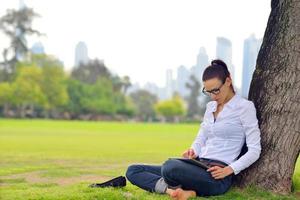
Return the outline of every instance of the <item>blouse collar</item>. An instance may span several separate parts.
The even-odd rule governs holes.
[[[226,107],[233,108],[237,105],[237,100],[239,97],[238,93],[237,95],[236,93],[228,102],[224,104],[224,108],[226,105]],[[211,112],[215,112],[217,109],[217,101],[211,101],[209,105],[209,111]]]

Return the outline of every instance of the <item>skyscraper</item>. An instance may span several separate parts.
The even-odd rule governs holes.
[[[234,72],[235,74],[234,68],[232,62],[232,44],[230,40],[226,38],[222,37],[218,37],[217,39],[216,54],[216,58],[219,59],[223,60],[226,64],[228,68],[229,72],[230,70],[232,80],[234,80]]]
[[[192,73],[197,79],[201,84],[202,81],[202,75],[205,69],[208,65],[209,64],[208,60],[208,56],[204,47],[201,47],[197,56],[196,65],[192,67],[191,72],[192,70]]]
[[[244,40],[243,64],[242,83],[242,95],[243,97],[248,98],[248,94],[251,81],[253,73],[255,69],[257,56],[261,45],[262,41],[261,39],[256,39],[254,34],[253,33],[250,37]]]
[[[79,63],[85,64],[89,61],[88,54],[88,49],[86,43],[81,41],[82,42],[80,42],[76,45],[75,52],[75,67],[77,67],[81,64]]]
[[[159,97],[159,88],[155,83],[147,82],[144,86],[143,88],[152,94],[157,95],[155,96]]]
[[[166,97],[167,99],[172,98],[173,94],[175,90],[175,83],[173,79],[173,74],[172,69],[168,69],[166,72]]]
[[[185,85],[188,81],[190,76],[190,72],[185,66],[181,65],[182,66],[178,67],[177,72],[177,80],[176,78],[177,85],[177,89],[179,94],[183,97],[187,96],[189,94],[189,90],[187,89]]]
[[[26,6],[25,0],[19,0],[19,10],[21,10],[27,7]]]
[[[137,90],[141,89],[141,88],[140,84],[136,82],[137,83],[134,83],[130,86],[129,87],[127,90],[127,93],[128,95],[132,93],[137,91]]]
[[[45,52],[43,44],[40,42],[36,42],[36,44],[35,42],[31,48],[31,52],[34,54],[45,54]]]

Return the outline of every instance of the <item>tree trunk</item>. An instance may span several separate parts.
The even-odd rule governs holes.
[[[286,194],[291,193],[292,183],[292,178],[300,148],[300,0],[272,0],[271,7],[272,9],[264,36],[263,43],[258,56],[256,67],[251,84],[249,95],[249,99],[255,103],[261,132],[262,151],[259,160],[241,173],[239,185],[242,186],[253,184],[266,189],[277,193]]]
[[[5,103],[3,107],[3,116],[7,118],[10,117],[9,112],[10,111],[9,104],[7,103]]]

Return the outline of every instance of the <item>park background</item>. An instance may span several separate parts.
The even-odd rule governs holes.
[[[127,166],[133,163],[143,163],[162,164],[168,157],[177,156],[190,146],[198,131],[208,98],[202,94],[201,74],[212,58],[221,58],[227,63],[232,74],[237,93],[247,98],[252,75],[270,10],[270,1],[235,1],[206,3],[193,1],[186,4],[182,1],[150,2],[139,3],[135,1],[109,3],[105,1],[96,4],[92,1],[87,1],[74,3],[53,1],[51,2],[33,1],[2,1],[5,6],[1,9],[0,46],[2,55],[0,69],[0,155],[1,159],[0,184],[0,198],[7,199],[87,199],[93,198],[105,199],[159,199],[167,197],[148,194],[131,185],[124,189],[102,189],[96,190],[87,188],[89,183],[103,181],[118,175],[124,175]],[[293,180],[294,193],[288,196],[274,195],[259,188],[252,187],[242,192],[236,187],[223,197],[214,198],[243,199],[296,199],[300,190],[299,163],[297,163]],[[242,19],[236,20],[236,15],[240,15]]]

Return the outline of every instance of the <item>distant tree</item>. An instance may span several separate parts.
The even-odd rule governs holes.
[[[53,112],[68,102],[68,95],[67,90],[66,77],[64,72],[63,67],[56,59],[49,57],[45,56],[44,58],[44,62],[42,64],[42,73],[41,88],[43,92],[47,99],[47,107],[46,107],[49,112]]]
[[[200,83],[194,75],[191,75],[190,78],[191,83],[186,83],[186,87],[190,90],[190,93],[188,97],[186,97],[187,103],[188,104],[187,115],[189,118],[193,118],[198,115],[200,114],[200,108],[198,102],[198,98],[200,94],[200,90],[201,86]]]
[[[88,84],[94,84],[99,80],[104,78],[104,79],[108,80],[112,83],[113,89],[113,91],[117,93],[121,92],[125,95],[128,88],[131,85],[129,76],[125,76],[121,78],[117,75],[111,73],[107,67],[105,65],[103,61],[96,59],[95,60],[91,60],[87,63],[86,64],[82,63],[77,67],[72,70],[71,76],[72,78]]]
[[[10,83],[6,82],[2,82],[4,83],[0,83],[0,105],[2,105],[9,102],[12,96],[12,91]]]
[[[98,79],[105,78],[110,79],[113,77],[112,76],[109,70],[105,65],[103,61],[96,59],[95,60],[91,60],[87,63],[86,64],[82,63],[77,67],[72,70],[71,76],[72,78],[88,84],[92,84],[96,83]]]
[[[92,85],[81,82],[77,80],[68,80],[68,89],[69,99],[68,108],[75,116],[81,114],[105,114],[112,115],[116,113],[118,104],[115,102],[113,90],[112,85],[110,81],[106,79],[100,79],[96,83]]]
[[[155,105],[155,109],[158,114],[159,115],[163,116],[168,121],[174,121],[179,120],[177,119],[185,114],[184,101],[178,96],[174,96],[172,99],[163,101],[160,102]]]
[[[113,75],[111,78],[112,84],[113,84],[113,88],[115,92],[121,92],[125,95],[127,90],[130,85],[131,85],[130,80],[128,76],[126,78],[126,76],[122,78],[117,75]]]
[[[122,79],[123,85],[122,83],[123,87],[123,92],[125,96],[128,89],[131,85],[130,78],[129,76],[124,76]]]
[[[84,84],[81,82],[77,80],[72,79],[68,79],[67,82],[67,89],[69,100],[66,106],[65,105],[65,110],[69,111],[72,115],[74,118],[83,112],[82,105],[82,100],[81,100],[84,94]]]
[[[146,121],[152,120],[155,116],[154,104],[157,102],[157,97],[149,92],[145,90],[138,90],[130,94],[130,96],[136,108],[136,115],[143,120]]]
[[[21,67],[25,67],[29,68],[33,66],[39,68],[41,71],[41,75],[40,79],[38,83],[40,87],[42,92],[46,98],[46,104],[41,108],[43,113],[47,117],[52,113],[54,114],[59,107],[64,105],[68,102],[68,97],[66,81],[66,77],[64,72],[62,63],[54,57],[48,55],[42,54],[36,55],[31,55],[29,61],[25,61],[17,63],[17,68]]]
[[[39,31],[32,29],[32,22],[34,18],[39,16],[34,10],[30,8],[25,7],[19,10],[9,9],[5,15],[0,18],[0,29],[10,40],[10,44],[2,53],[4,61],[1,65],[5,67],[1,71],[0,81],[5,81],[10,79],[12,74],[15,72],[16,63],[26,56],[28,49],[26,40],[26,36],[34,34],[41,35]]]
[[[121,95],[123,94],[118,94],[117,96],[122,99],[121,102],[122,103],[117,104],[117,111],[116,111],[118,114],[125,115],[129,117],[131,117],[135,115],[137,111],[136,112],[136,108],[131,98],[127,96]]]
[[[42,75],[42,69],[35,66],[27,67],[25,67],[21,66],[23,67],[18,67],[15,80],[12,84],[12,94],[11,103],[15,106],[16,106],[18,113],[17,111],[18,116],[23,118],[26,114],[26,110],[29,109],[31,112],[34,108],[34,106],[38,106],[45,107],[47,104],[47,98],[45,94],[43,92],[41,87]]]
[[[8,116],[9,107],[11,103],[12,99],[12,89],[11,84],[7,82],[2,82],[4,83],[0,83],[0,108],[1,106],[3,108],[3,112],[4,116]]]
[[[106,79],[100,79],[102,80],[98,80],[96,84],[89,86],[91,85],[86,85],[84,89],[85,89],[84,96],[82,96],[82,108],[83,108],[85,112],[89,113],[100,114],[112,114],[116,113],[117,107],[117,105],[119,105],[114,102],[114,97],[112,85],[110,81]]]
[[[50,55],[44,54],[34,54],[30,55],[29,63],[33,63],[37,66],[43,68],[48,66],[53,67],[57,67],[62,68],[64,67],[61,61],[59,60],[55,57]],[[27,62],[22,62],[25,63]]]

